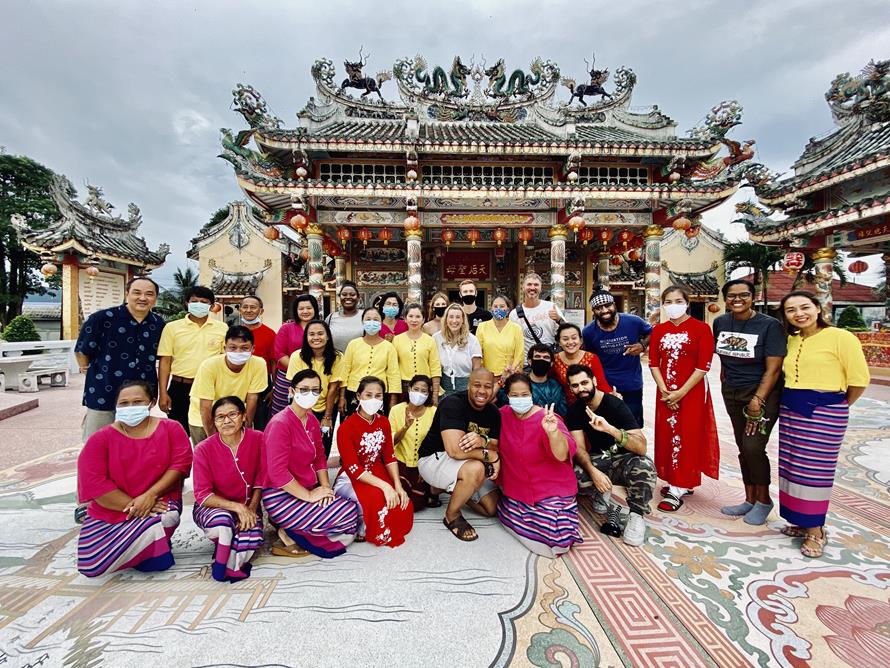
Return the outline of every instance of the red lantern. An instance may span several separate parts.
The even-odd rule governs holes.
[[[611,246],[609,250],[611,254],[615,256],[619,256],[623,254],[626,250],[620,244],[616,244]]]
[[[700,233],[701,227],[692,227],[685,230],[685,236],[688,238],[692,238],[696,236]]]
[[[419,230],[421,225],[418,217],[413,215],[408,215],[404,220],[403,226],[406,233]]]
[[[633,237],[633,233],[626,229],[622,230],[618,233],[618,240],[625,243],[629,242]]]
[[[441,240],[445,243],[447,248],[454,241],[455,237],[455,232],[451,229],[446,228],[442,230],[441,235]]]
[[[586,228],[581,230],[578,234],[578,238],[582,241],[584,246],[588,245],[589,241],[593,240],[595,236],[595,231],[590,228]]]
[[[715,303],[710,303],[707,308],[710,313],[717,313],[722,309],[719,305]]]
[[[86,268],[86,273],[91,280],[95,278],[100,273],[98,267],[91,265]]]
[[[532,229],[527,227],[522,227],[518,232],[518,238],[522,241],[524,246],[527,246],[528,242],[533,239],[534,233]]]
[[[300,259],[306,263],[309,259],[310,255],[309,251],[307,247],[303,247],[305,248],[302,248],[299,254]]]
[[[477,242],[481,239],[481,232],[477,229],[470,229],[467,233],[467,239],[471,241],[471,246],[475,247]]]
[[[214,303],[209,310],[213,313],[217,313],[221,312],[223,307],[221,303],[219,302],[214,302]]]
[[[621,264],[621,258],[618,256],[612,256],[610,259],[610,263],[614,266],[620,266]]]
[[[367,227],[363,227],[358,231],[357,236],[363,243],[363,245],[367,245],[367,242],[373,238],[373,233]]]
[[[645,242],[642,236],[635,236],[632,240],[630,244],[632,248],[637,249],[641,249],[645,246]]]
[[[340,240],[344,248],[352,236],[351,230],[345,227],[343,227],[337,230],[337,236]]]
[[[785,254],[783,261],[783,268],[789,272],[796,272],[803,268],[805,261],[805,255],[801,252],[789,252]]]
[[[568,221],[568,226],[571,230],[571,231],[577,235],[579,231],[585,227],[586,223],[585,219],[581,216],[576,214],[571,217]]]
[[[867,263],[861,260],[857,260],[850,264],[848,268],[849,271],[854,274],[861,274],[867,271],[869,267]]]
[[[393,238],[393,234],[391,230],[389,230],[386,226],[379,231],[378,235],[378,239],[382,240],[385,246],[388,245],[389,241]]]
[[[612,229],[604,228],[599,231],[598,236],[599,240],[605,244],[609,242],[612,239],[613,235]]]
[[[681,215],[672,222],[672,228],[679,230],[684,230],[688,229],[692,227],[692,221],[684,216]]]
[[[280,233],[278,229],[274,226],[268,226],[264,231],[264,236],[269,240],[274,241],[280,239]]]
[[[507,240],[508,236],[508,231],[501,227],[497,227],[493,233],[493,238],[497,241],[497,245],[501,246],[503,241]]]
[[[58,269],[56,265],[50,262],[46,262],[41,268],[41,271],[45,277],[49,278],[57,273]]]
[[[305,230],[308,226],[309,222],[305,215],[301,213],[297,213],[291,217],[289,223],[292,228],[301,232]]]
[[[627,256],[630,261],[637,261],[639,260],[641,256],[639,251],[635,249],[633,249],[628,252]]]
[[[329,240],[329,245],[325,248],[325,252],[328,256],[332,258],[336,258],[341,256],[343,252],[339,246],[331,240]]]

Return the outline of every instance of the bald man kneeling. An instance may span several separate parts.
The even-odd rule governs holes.
[[[499,493],[493,481],[497,477],[500,467],[498,444],[501,423],[499,411],[491,402],[496,390],[495,377],[488,369],[478,368],[470,374],[467,391],[451,395],[441,401],[428,433],[419,450],[418,470],[425,481],[433,487],[452,492],[443,521],[447,528],[460,540],[471,541],[478,539],[476,531],[460,513],[465,504],[481,515],[491,517],[495,516]]]

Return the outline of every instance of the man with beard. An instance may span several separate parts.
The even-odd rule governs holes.
[[[622,535],[620,506],[610,503],[610,491],[613,484],[624,486],[630,513],[623,533],[625,544],[637,546],[644,542],[645,534],[644,516],[650,512],[649,504],[657,481],[654,464],[646,455],[647,445],[645,436],[628,408],[621,399],[597,389],[593,372],[588,366],[575,364],[567,369],[567,378],[570,389],[577,399],[568,411],[566,425],[578,445],[575,461],[581,471],[576,470],[580,486],[593,484],[598,492],[593,504],[593,512],[607,515],[606,522],[600,527],[601,532],[614,536]]]
[[[585,350],[595,353],[601,361],[606,377],[613,390],[621,394],[625,402],[637,421],[639,427],[643,427],[643,411],[642,402],[643,380],[640,356],[646,349],[652,328],[645,320],[634,315],[626,313],[618,314],[613,296],[608,292],[601,290],[593,293],[590,302],[594,318],[583,330],[582,335]]]
[[[544,344],[552,348],[556,341],[555,337],[557,328],[565,320],[562,313],[553,302],[541,299],[542,283],[541,277],[536,273],[530,272],[523,278],[523,299],[510,314],[510,319],[520,325],[523,332],[526,357],[530,348],[536,344]]]

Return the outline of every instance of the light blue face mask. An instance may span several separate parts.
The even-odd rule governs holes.
[[[384,306],[382,310],[385,317],[390,318],[396,318],[399,312],[399,308],[396,306]]]
[[[514,412],[521,415],[527,413],[533,406],[533,399],[530,395],[526,397],[509,397],[509,405]]]
[[[248,325],[252,325],[259,324],[261,321],[261,317],[258,317],[254,319],[250,320],[246,319],[242,316],[241,320],[243,324]]]
[[[508,313],[507,309],[500,308],[496,308],[492,310],[493,317],[497,320],[501,320],[507,317]]]
[[[115,419],[130,427],[135,427],[149,417],[150,411],[150,406],[122,406],[115,409]]]
[[[189,314],[197,318],[203,318],[209,315],[211,305],[203,302],[189,302],[187,307]]]
[[[382,325],[381,322],[374,320],[370,320],[363,322],[363,328],[366,334],[371,335],[375,335],[379,333]]]

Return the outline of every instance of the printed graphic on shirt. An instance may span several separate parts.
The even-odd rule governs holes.
[[[637,342],[631,342],[630,337],[626,335],[619,335],[612,338],[601,338],[597,343],[601,353],[607,355],[623,355],[627,346]]]
[[[477,423],[470,421],[468,424],[466,431],[476,433],[484,437],[488,436],[490,431],[490,427],[480,427]]]
[[[717,354],[744,359],[754,359],[755,355],[755,349],[759,336],[756,334],[751,334],[728,331],[723,331],[718,334],[716,349]]]

